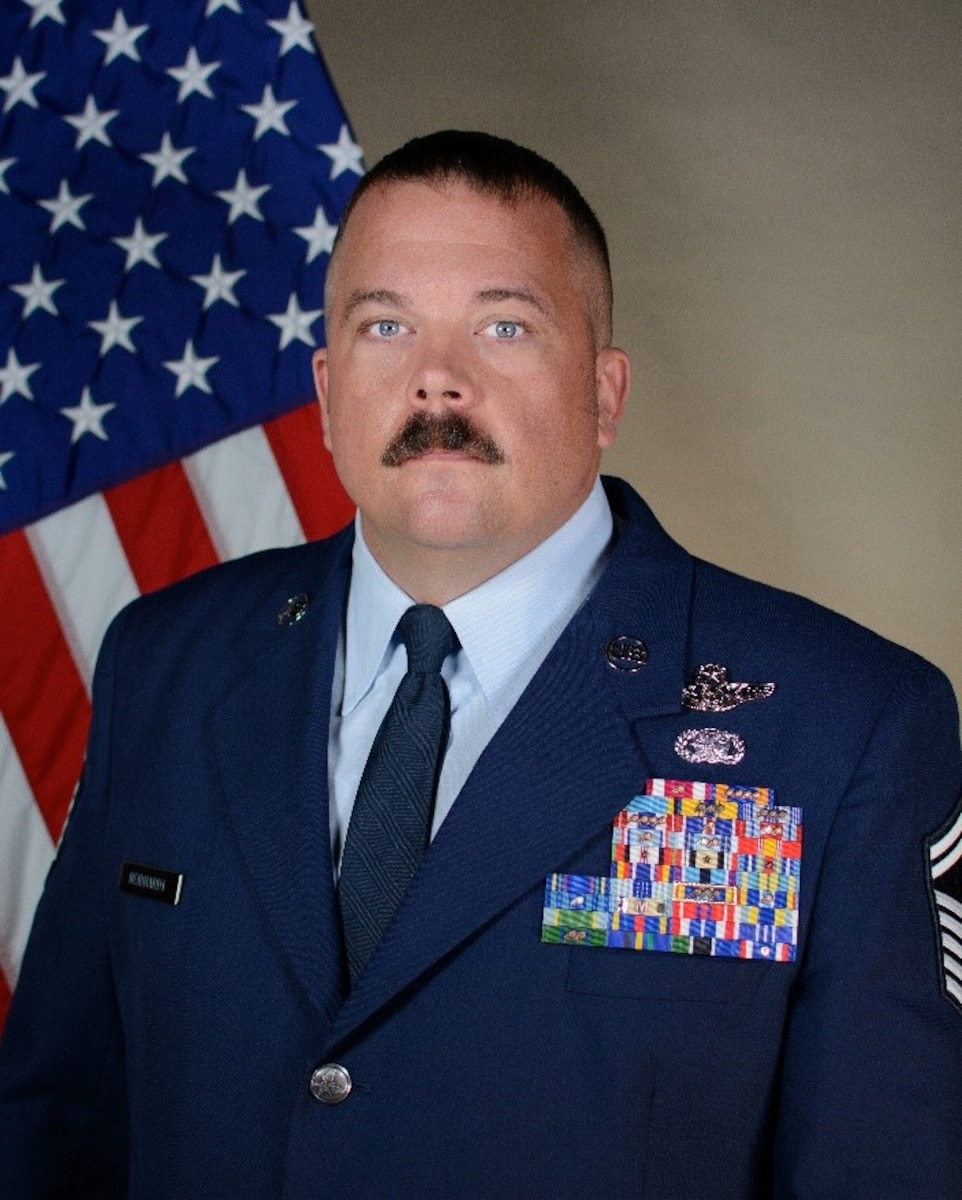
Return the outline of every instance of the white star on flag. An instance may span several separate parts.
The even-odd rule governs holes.
[[[265,220],[258,206],[259,199],[270,189],[270,185],[251,186],[247,181],[246,172],[242,167],[239,173],[233,189],[218,190],[215,194],[229,204],[228,224],[232,224],[242,216],[247,215],[259,221]]]
[[[17,161],[13,158],[0,159],[0,193],[10,194],[10,189],[5,178],[6,171]]]
[[[3,473],[3,468],[14,456],[14,452],[0,452],[0,490],[6,490],[7,486]]]
[[[66,121],[78,131],[75,146],[78,150],[90,141],[94,140],[107,147],[114,145],[106,131],[107,124],[118,115],[119,110],[98,110],[93,95],[88,95],[83,113],[65,117]]]
[[[42,364],[38,363],[28,364],[20,362],[15,351],[11,346],[7,354],[6,366],[0,370],[0,405],[12,396],[18,394],[29,400],[35,399],[29,384],[29,376],[39,369]]]
[[[93,192],[77,196],[72,194],[66,180],[61,180],[58,196],[54,199],[37,201],[39,205],[49,211],[52,215],[50,232],[54,233],[64,225],[69,223],[84,232],[86,227],[79,214],[81,208],[92,198]]]
[[[271,20],[267,23],[282,36],[282,41],[279,56],[283,57],[288,51],[296,47],[301,47],[310,53],[314,52],[312,40],[313,26],[311,22],[302,15],[296,0],[291,0],[287,18]]]
[[[319,205],[316,210],[313,223],[309,226],[295,227],[294,232],[304,239],[308,244],[308,263],[312,262],[321,253],[331,254],[338,225],[329,223],[323,210]]]
[[[29,28],[33,28],[45,19],[50,19],[63,26],[67,22],[61,10],[62,0],[24,0],[33,11]]]
[[[212,393],[212,388],[206,377],[207,372],[219,361],[219,357],[215,356],[207,358],[198,357],[195,353],[192,338],[186,344],[183,357],[179,360],[164,361],[164,366],[178,377],[174,396],[179,397],[191,387],[195,387],[207,393]]]
[[[94,35],[106,45],[104,65],[109,64],[119,57],[126,57],[135,62],[140,62],[140,54],[136,44],[137,39],[149,29],[148,25],[129,26],[121,8],[117,8],[111,29],[93,31]]]
[[[34,108],[38,107],[39,103],[34,93],[34,88],[46,77],[46,72],[27,74],[21,57],[17,57],[14,62],[10,74],[0,78],[0,87],[6,94],[3,112],[6,113],[18,103],[22,103]]]
[[[11,285],[11,289],[21,296],[25,302],[23,313],[24,320],[39,308],[46,311],[55,316],[59,315],[59,311],[53,300],[53,293],[65,283],[64,279],[46,281],[38,263],[33,266],[30,283],[25,284]]]
[[[183,66],[168,68],[166,73],[173,77],[180,85],[178,93],[178,103],[181,103],[191,95],[196,93],[213,100],[214,94],[208,82],[210,77],[222,64],[218,61],[202,64],[195,47],[190,46]]]
[[[272,86],[268,83],[264,89],[260,103],[240,106],[242,110],[257,119],[254,137],[255,142],[268,131],[273,130],[290,137],[290,131],[286,125],[285,114],[296,105],[296,101],[278,101],[274,96]]]
[[[205,288],[205,296],[202,309],[205,311],[218,301],[224,301],[236,307],[240,304],[233,290],[235,285],[247,272],[242,270],[228,272],[223,269],[220,259],[220,254],[215,254],[209,274],[190,275],[191,280]]]
[[[125,271],[129,271],[141,261],[159,269],[161,265],[155,253],[156,247],[169,235],[165,233],[153,234],[147,234],[143,227],[142,219],[138,216],[135,220],[133,232],[129,237],[118,237],[110,239],[126,251],[127,255],[125,266]]]
[[[89,321],[88,325],[101,335],[100,357],[104,357],[111,348],[118,346],[132,353],[137,353],[130,336],[132,328],[145,319],[141,316],[125,317],[121,316],[117,302],[113,299],[110,303],[107,319],[100,321]]]
[[[362,176],[364,172],[362,161],[363,151],[359,145],[355,143],[346,124],[342,124],[337,142],[333,143],[321,143],[317,148],[329,156],[332,162],[330,177],[333,181],[346,171],[350,171]]]
[[[221,8],[240,14],[242,10],[239,5],[238,0],[208,0],[205,12],[205,16],[209,17]]]
[[[89,433],[106,442],[109,438],[103,428],[103,418],[116,406],[112,403],[99,405],[94,402],[89,387],[84,387],[80,402],[77,406],[62,408],[60,412],[73,422],[74,427],[71,436],[71,444],[75,443],[85,434]]]
[[[291,294],[285,313],[269,315],[268,319],[280,329],[280,350],[285,349],[292,341],[299,341],[311,347],[316,344],[311,333],[311,326],[322,314],[324,310],[301,310],[296,294]]]
[[[139,156],[154,168],[152,186],[155,188],[168,177],[186,184],[188,180],[183,169],[183,163],[191,154],[195,153],[195,147],[177,149],[173,146],[170,133],[165,131],[162,137],[160,148],[155,153],[144,153]]]

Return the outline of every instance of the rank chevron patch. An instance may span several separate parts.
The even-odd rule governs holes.
[[[929,840],[928,848],[933,894],[939,930],[943,985],[946,996],[962,1011],[962,804],[944,827]]]

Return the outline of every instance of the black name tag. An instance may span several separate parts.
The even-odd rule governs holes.
[[[177,905],[180,901],[183,882],[183,875],[179,873],[141,864],[125,861],[121,867],[120,890],[131,894],[153,899],[172,905]]]

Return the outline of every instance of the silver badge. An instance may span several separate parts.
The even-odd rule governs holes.
[[[674,748],[677,754],[687,762],[695,764],[700,763],[734,765],[740,762],[744,757],[746,750],[745,741],[736,733],[715,728],[687,729],[676,738]]]
[[[683,688],[682,701],[685,707],[692,710],[715,713],[728,711],[746,702],[768,698],[776,691],[775,683],[730,682],[728,678],[728,668],[720,664],[711,663],[699,665],[694,682]]]
[[[310,602],[308,595],[304,593],[298,593],[289,598],[277,614],[277,623],[281,626],[289,626],[300,620],[307,612]]]

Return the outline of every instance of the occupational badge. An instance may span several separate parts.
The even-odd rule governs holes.
[[[727,666],[709,662],[698,667],[694,682],[683,687],[682,702],[685,707],[692,710],[715,713],[728,711],[744,703],[769,697],[777,690],[774,683],[733,682],[729,680]]]

